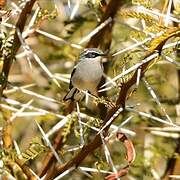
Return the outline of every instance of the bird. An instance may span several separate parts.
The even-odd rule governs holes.
[[[86,48],[80,53],[79,60],[73,70],[71,74],[70,82],[69,86],[69,90],[68,92],[63,99],[64,101],[71,100],[75,100],[75,98],[74,98],[77,93],[83,91],[87,91],[91,94],[97,97],[97,88],[100,82],[104,72],[103,64],[102,61],[103,57],[107,57],[107,53],[105,53],[101,50],[97,48]]]

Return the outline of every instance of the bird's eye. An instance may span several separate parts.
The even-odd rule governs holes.
[[[89,58],[94,58],[98,56],[98,54],[94,52],[91,52],[87,54],[86,57]]]

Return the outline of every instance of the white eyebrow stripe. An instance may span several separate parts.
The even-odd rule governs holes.
[[[96,53],[96,51],[88,50],[83,54],[86,54],[94,52]]]

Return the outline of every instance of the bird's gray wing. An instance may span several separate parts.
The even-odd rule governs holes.
[[[73,70],[74,71],[72,71],[70,80],[69,89],[71,90],[73,88],[72,81],[73,80],[71,80],[75,72],[76,68],[75,66]]]
[[[74,100],[74,96],[78,90],[73,86],[72,81],[73,80],[71,80],[75,72],[76,68],[76,66],[75,66],[71,74],[70,82],[69,87],[69,91],[65,96],[63,99],[65,101],[70,100],[68,99]]]
[[[63,99],[64,101],[71,100],[69,99],[74,100],[74,98],[75,94],[79,91],[74,87],[73,88],[69,90],[69,91],[65,96]]]

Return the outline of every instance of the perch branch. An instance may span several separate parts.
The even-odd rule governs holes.
[[[68,169],[74,166],[75,167],[77,167],[87,156],[87,155],[91,153],[102,144],[101,138],[99,134],[97,134],[93,141],[83,147],[79,153],[73,158],[68,162],[62,166],[58,166],[56,170],[55,172],[54,170],[54,177],[55,177],[59,174],[63,173],[64,172]],[[136,83],[137,75],[137,69],[136,71],[131,79],[127,82],[123,84],[122,85],[119,95],[119,96],[116,102],[116,107],[111,108],[108,112],[104,120],[103,125],[105,125],[113,115],[121,106],[125,106],[125,102],[127,97],[127,93],[129,89],[132,85]],[[180,36],[180,28],[173,28],[175,29],[168,31],[169,35],[164,39],[163,40],[158,42],[158,43],[154,48],[147,52],[144,58],[146,58],[150,56],[154,53],[158,51],[160,55],[160,53],[164,45],[169,38],[174,37]],[[141,77],[140,75],[141,79],[148,68],[150,64],[154,60],[152,60],[143,64],[141,68]],[[104,137],[106,137],[110,126],[113,123],[111,122],[104,130]]]

